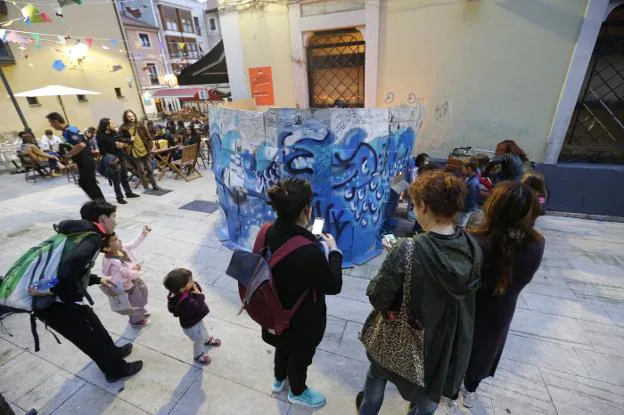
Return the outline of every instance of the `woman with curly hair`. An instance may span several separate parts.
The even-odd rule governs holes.
[[[476,391],[481,380],[494,375],[500,360],[519,296],[523,288],[529,283],[540,266],[545,246],[545,239],[534,227],[535,221],[540,213],[540,207],[537,195],[530,187],[523,183],[512,181],[505,181],[496,186],[484,206],[485,218],[480,228],[474,232],[483,252],[483,263],[481,279],[481,287],[476,296],[476,308],[474,334],[472,351],[462,390],[463,405],[469,408],[473,406]]]

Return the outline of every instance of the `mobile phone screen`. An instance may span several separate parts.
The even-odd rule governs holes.
[[[311,233],[317,236],[318,236],[322,233],[324,225],[324,221],[326,221],[322,218],[316,218],[313,224]]]

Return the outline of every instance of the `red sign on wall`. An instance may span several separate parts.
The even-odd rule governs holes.
[[[256,101],[256,105],[275,105],[273,82],[272,75],[272,68],[267,66],[268,67],[263,67],[249,68],[249,75],[252,95]]]

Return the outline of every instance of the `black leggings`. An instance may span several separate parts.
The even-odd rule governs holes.
[[[288,377],[289,382],[292,394],[298,396],[306,390],[307,370],[312,361],[313,357],[315,353],[315,349],[310,350],[292,351],[278,348],[275,350],[274,367],[274,375],[277,380],[281,381]]]

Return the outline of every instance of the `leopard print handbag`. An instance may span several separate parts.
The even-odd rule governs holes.
[[[360,339],[368,352],[379,365],[417,385],[424,386],[424,330],[415,328],[409,322],[409,315],[411,308],[411,284],[414,241],[409,238],[407,249],[407,259],[406,270],[403,285],[403,297],[397,319],[389,319],[385,317],[384,313],[374,309],[367,319],[361,332]]]

